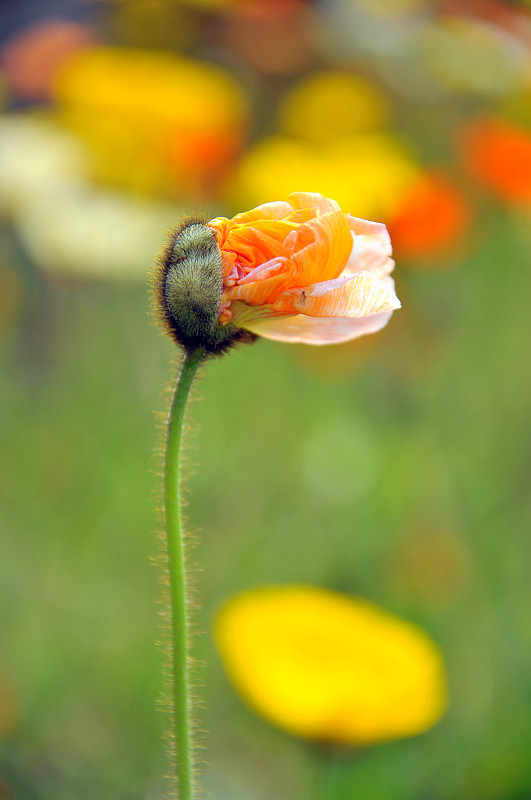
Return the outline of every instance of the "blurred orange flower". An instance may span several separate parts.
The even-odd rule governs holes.
[[[97,30],[88,24],[59,18],[49,18],[28,26],[15,34],[2,49],[0,56],[0,67],[8,85],[13,92],[20,97],[31,100],[41,100],[48,99],[55,76],[60,67],[76,53],[94,44],[99,38]]]
[[[412,257],[420,257],[436,255],[455,244],[466,228],[470,218],[470,208],[464,196],[451,180],[442,173],[434,170],[426,172],[419,177],[402,199],[397,213],[387,222],[394,246],[401,254]]]
[[[359,219],[344,213],[336,202],[316,193],[297,192],[289,195],[288,201],[270,202],[230,219],[219,217],[208,223],[217,235],[223,261],[223,291],[220,321],[248,329],[264,337],[284,341],[317,344],[339,343],[379,330],[388,322],[393,310],[400,307],[390,275],[394,265],[391,255],[391,242],[384,224]]]
[[[221,609],[216,622],[217,643],[226,669],[235,686],[252,707],[270,721],[291,733],[310,740],[356,745],[364,745],[423,733],[437,723],[446,709],[447,695],[444,666],[439,650],[421,629],[362,599],[349,597],[316,587],[296,585],[255,589],[236,595]]]
[[[505,200],[519,204],[531,204],[531,132],[501,119],[493,117],[473,120],[465,126],[462,136],[463,153],[470,172],[480,181]]]

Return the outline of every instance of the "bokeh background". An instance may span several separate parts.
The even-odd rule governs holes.
[[[198,650],[208,735],[203,784],[216,800],[529,800],[531,796],[531,714],[529,542],[529,312],[531,221],[531,8],[529,3],[494,0],[259,0],[236,2],[5,0],[0,4],[0,348],[1,511],[0,797],[12,800],[158,799],[163,789],[162,718],[153,701],[160,693],[157,571],[148,561],[156,552],[159,423],[175,353],[151,323],[146,277],[165,232],[185,211],[227,216],[294,190],[321,191],[356,215],[387,222],[395,244],[397,292],[404,305],[380,335],[323,349],[261,341],[207,366],[193,410],[189,517],[197,530]],[[218,606],[240,589],[278,583],[311,583],[365,598],[423,627],[442,649],[448,672],[450,707],[441,723],[423,736],[364,749],[318,749],[277,730],[245,707],[225,676],[210,632]]]

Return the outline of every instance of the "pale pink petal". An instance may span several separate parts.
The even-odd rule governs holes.
[[[393,271],[395,264],[394,260],[390,258],[388,249],[383,247],[380,237],[373,237],[369,235],[358,234],[358,235],[353,234],[353,246],[348,260],[340,276],[351,276],[361,271],[368,271],[379,278],[383,278],[389,275]]]
[[[283,248],[288,254],[292,254],[296,248],[299,235],[298,228],[289,232],[285,239],[283,243]]]
[[[356,234],[369,236],[380,241],[382,248],[390,256],[392,252],[392,246],[390,236],[384,223],[375,222],[354,217],[350,214],[346,214],[345,216],[351,230]]]
[[[240,285],[257,280],[262,280],[272,276],[281,272],[287,272],[289,269],[289,259],[282,256],[277,256],[252,269],[246,276],[242,277],[238,280],[238,284]]]
[[[295,192],[288,195],[288,199],[293,209],[304,209],[309,208],[316,209],[322,214],[340,210],[340,206],[337,202],[326,197],[319,193]]]
[[[394,268],[394,261],[390,258],[392,251],[392,246],[390,237],[386,227],[383,223],[374,222],[357,218],[347,213],[346,220],[353,234],[353,247],[348,261],[341,275],[351,275],[363,270],[368,270],[378,277],[386,277]]]
[[[299,315],[274,319],[250,320],[244,327],[265,338],[291,343],[302,343],[312,345],[340,344],[368,334],[374,333],[382,329],[388,322],[393,312],[389,311],[360,319],[338,318],[321,318]]]
[[[390,277],[383,280],[366,271],[355,274],[313,284],[302,289],[290,289],[282,293],[272,305],[272,309],[284,312],[291,310],[313,317],[340,317],[359,318],[394,310],[401,306],[394,290],[394,283]]]

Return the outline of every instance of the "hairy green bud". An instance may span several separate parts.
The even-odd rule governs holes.
[[[229,324],[221,325],[219,319],[223,291],[222,256],[215,233],[203,220],[191,218],[184,221],[181,226],[170,232],[169,241],[161,255],[154,282],[155,300],[160,321],[167,332],[174,341],[188,351],[200,348],[211,354],[220,354],[238,340],[252,341],[255,337],[248,332]]]

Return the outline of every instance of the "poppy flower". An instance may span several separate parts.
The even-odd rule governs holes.
[[[447,706],[445,670],[440,652],[423,630],[360,598],[350,597],[317,587],[296,585],[258,588],[244,592],[227,601],[218,615],[215,632],[219,650],[229,677],[251,707],[271,722],[290,733],[309,740],[358,746],[415,735],[426,731],[439,721]]]
[[[294,192],[287,200],[267,203],[229,219],[220,216],[207,224],[216,235],[222,258],[222,294],[219,320],[222,325],[233,325],[271,339],[320,345],[347,341],[382,328],[400,305],[390,273],[394,267],[390,238],[385,225],[360,219],[344,213],[336,202],[316,193]]]

